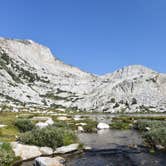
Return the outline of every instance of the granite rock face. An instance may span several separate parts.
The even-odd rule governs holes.
[[[106,112],[166,112],[166,74],[161,74],[140,65],[136,65],[125,67],[112,73],[101,76],[97,76],[80,70],[80,69],[65,64],[55,57],[48,48],[29,40],[19,40],[0,38],[0,110],[8,109],[12,111],[28,110],[34,108],[46,109],[51,108],[56,109],[89,111]]]

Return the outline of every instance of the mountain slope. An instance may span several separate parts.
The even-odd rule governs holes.
[[[122,112],[147,111],[160,111],[164,112],[166,107],[166,75],[158,73],[145,67],[137,65],[129,66],[114,72],[114,73],[98,77],[92,74],[84,72],[77,68],[65,64],[53,56],[49,49],[30,40],[16,40],[0,38],[0,94],[0,101],[1,107],[8,106],[23,108],[27,107],[53,108],[55,109],[60,108],[70,108],[89,111],[93,111]]]

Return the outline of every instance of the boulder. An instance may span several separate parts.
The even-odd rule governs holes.
[[[146,132],[147,131],[150,131],[152,129],[149,127],[145,127]]]
[[[45,121],[49,120],[51,118],[49,117],[36,117],[38,116],[34,117],[33,116],[32,120]]]
[[[47,123],[49,125],[53,125],[54,123],[54,122],[51,118],[49,119],[44,123]]]
[[[77,143],[75,144],[71,144],[67,146],[63,146],[55,149],[57,150],[53,153],[58,153],[63,154],[71,152],[78,150],[79,146],[79,144]]]
[[[70,119],[64,116],[61,116],[56,119],[63,121],[69,120]]]
[[[0,128],[3,128],[7,126],[7,125],[0,124]]]
[[[76,126],[86,126],[88,124],[86,123],[77,123]]]
[[[12,141],[11,146],[15,154],[15,156],[17,156],[21,157],[22,160],[25,160],[40,156],[41,155],[43,154],[40,152],[40,148],[36,146],[26,145],[20,144],[17,142],[13,142]]]
[[[35,159],[35,166],[64,166],[63,163],[65,162],[64,158],[58,156],[53,158],[47,157],[39,157]]]
[[[166,148],[164,146],[160,145],[155,145],[156,149],[160,150],[164,150]]]
[[[49,124],[45,122],[38,122],[37,124],[36,122],[36,127],[43,128],[47,127]]]
[[[82,126],[78,126],[78,131],[80,132],[84,132],[84,130]]]
[[[101,130],[104,129],[109,129],[110,127],[108,124],[104,123],[100,123],[97,125],[97,129]]]
[[[78,121],[83,120],[79,117],[74,117],[73,119],[76,121]]]
[[[42,154],[43,155],[49,155],[53,154],[53,149],[48,147],[42,147],[41,146],[40,151]]]

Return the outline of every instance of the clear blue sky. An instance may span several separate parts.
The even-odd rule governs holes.
[[[66,63],[79,67],[84,70],[92,73],[101,74],[111,72],[126,65],[137,64],[141,64],[161,72],[166,72],[166,0],[0,0],[0,36],[10,38],[31,39],[44,45],[48,46],[57,57]]]

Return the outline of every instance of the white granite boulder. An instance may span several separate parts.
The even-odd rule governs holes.
[[[97,125],[97,129],[101,130],[104,129],[109,129],[110,127],[108,124],[104,123],[100,123]]]
[[[40,128],[44,128],[50,125],[53,125],[54,124],[54,120],[53,122],[52,118],[49,118],[48,120],[44,122],[40,122],[36,123],[36,126]]]
[[[71,152],[78,150],[79,146],[79,144],[77,143],[75,144],[71,144],[67,146],[63,146],[55,149],[57,150],[53,153],[58,153],[63,154]]]
[[[42,147],[41,146],[40,151],[42,154],[43,155],[49,155],[53,154],[53,149],[49,147]]]
[[[49,155],[53,154],[53,149],[48,147],[40,147],[36,146],[28,145],[21,144],[17,142],[11,142],[11,146],[15,154],[15,156],[17,156],[21,157],[22,160],[25,160],[38,157],[42,155]]]
[[[0,128],[3,128],[7,126],[7,125],[0,124]]]
[[[80,132],[84,132],[84,128],[82,126],[78,126],[78,131]]]
[[[64,116],[61,116],[57,118],[58,120],[65,121],[69,120],[69,118]]]
[[[36,127],[43,128],[47,127],[49,124],[45,122],[38,122],[37,124],[36,122]]]
[[[53,125],[54,123],[54,122],[51,118],[49,119],[44,123],[47,123],[49,125]]]
[[[12,142],[11,145],[12,148],[15,154],[15,156],[17,156],[21,157],[22,160],[25,160],[40,156],[41,155],[43,154],[40,152],[40,148],[36,146],[33,146],[20,144],[16,142]]]

